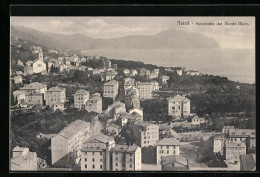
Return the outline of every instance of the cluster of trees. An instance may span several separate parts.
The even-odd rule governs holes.
[[[36,137],[39,133],[48,134],[55,134],[59,132],[70,123],[78,119],[86,121],[91,123],[92,118],[98,114],[92,112],[90,113],[86,111],[79,111],[76,109],[68,109],[63,113],[58,110],[54,113],[50,110],[46,109],[39,112],[33,112],[25,113],[21,111],[16,111],[12,112],[11,117],[11,150],[17,145],[24,147],[28,147],[31,151],[36,152],[38,156],[46,160],[49,165],[51,161],[51,153],[49,148],[50,146],[50,140],[44,139],[37,139]]]

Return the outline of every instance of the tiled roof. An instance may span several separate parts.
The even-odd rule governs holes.
[[[158,140],[156,143],[156,145],[180,145],[180,143],[174,138],[165,138],[161,140]]]
[[[38,82],[34,82],[32,83],[27,85],[20,89],[38,89],[47,88],[47,86],[48,85],[44,84]]]
[[[244,155],[241,155],[240,157],[240,161],[242,169],[240,170],[245,171],[255,171],[256,169],[256,162],[255,155],[257,154],[248,154]]]
[[[15,152],[20,152],[25,150],[29,148],[16,146],[12,151]]]
[[[57,134],[64,137],[65,137],[69,139],[70,138],[74,135],[81,130],[85,128],[90,127],[90,123],[85,121],[79,120],[77,120],[73,122],[66,127],[61,131]]]
[[[139,147],[135,144],[131,145],[120,145],[116,144],[111,150],[111,151],[124,152],[133,152]]]
[[[168,98],[168,101],[186,101],[190,102],[191,101],[187,98],[178,94],[177,96],[176,94],[176,96],[172,98],[173,97]]]
[[[75,94],[89,94],[89,91],[88,91],[81,89],[82,90],[78,90]]]
[[[46,91],[55,91],[59,92],[65,90],[64,88],[61,88],[57,86],[55,87],[50,88]]]
[[[87,139],[84,143],[86,143],[92,140],[96,140],[100,141],[104,143],[106,143],[113,140],[113,138],[109,136],[105,135],[101,133],[99,133],[99,134],[91,136],[91,137]]]

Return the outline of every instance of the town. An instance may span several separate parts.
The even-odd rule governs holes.
[[[254,85],[230,81],[224,77],[209,75],[181,67],[164,67],[132,61],[109,59],[104,56],[82,54],[76,51],[63,51],[36,45],[11,35],[11,54],[10,119],[11,123],[10,144],[10,171],[212,171],[250,171],[255,170],[255,150],[256,150]]]

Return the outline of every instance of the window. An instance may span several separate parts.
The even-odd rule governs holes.
[[[103,162],[103,159],[100,159],[100,162]]]
[[[169,154],[169,150],[167,150],[167,154]]]
[[[95,169],[95,165],[91,166],[94,168],[92,169]]]
[[[116,166],[118,166],[118,163],[116,163]]]
[[[87,168],[87,164],[85,164],[85,168]]]
[[[92,152],[92,155],[94,155],[94,152]]]
[[[169,146],[167,146],[167,149],[169,149]]]
[[[102,152],[100,152],[100,155],[102,155]]]
[[[132,162],[132,158],[130,158],[130,162]]]
[[[116,157],[116,160],[118,160],[118,157]]]
[[[103,167],[104,166],[100,165],[100,169],[103,169]]]
[[[116,154],[117,155],[118,155],[117,151]]]
[[[130,168],[132,168],[132,164],[130,164]]]
[[[37,64],[37,67],[42,67],[42,64]]]
[[[162,149],[162,146],[160,146],[160,149]]]
[[[87,158],[85,158],[85,161],[87,161]]]
[[[95,160],[93,157],[92,159],[93,163]]]

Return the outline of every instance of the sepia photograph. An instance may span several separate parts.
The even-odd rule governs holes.
[[[140,16],[10,16],[10,99],[9,170],[16,173],[28,171],[38,172],[65,171],[85,172],[118,171],[160,172],[165,171],[256,171],[256,139],[255,30],[255,17],[245,16]]]

